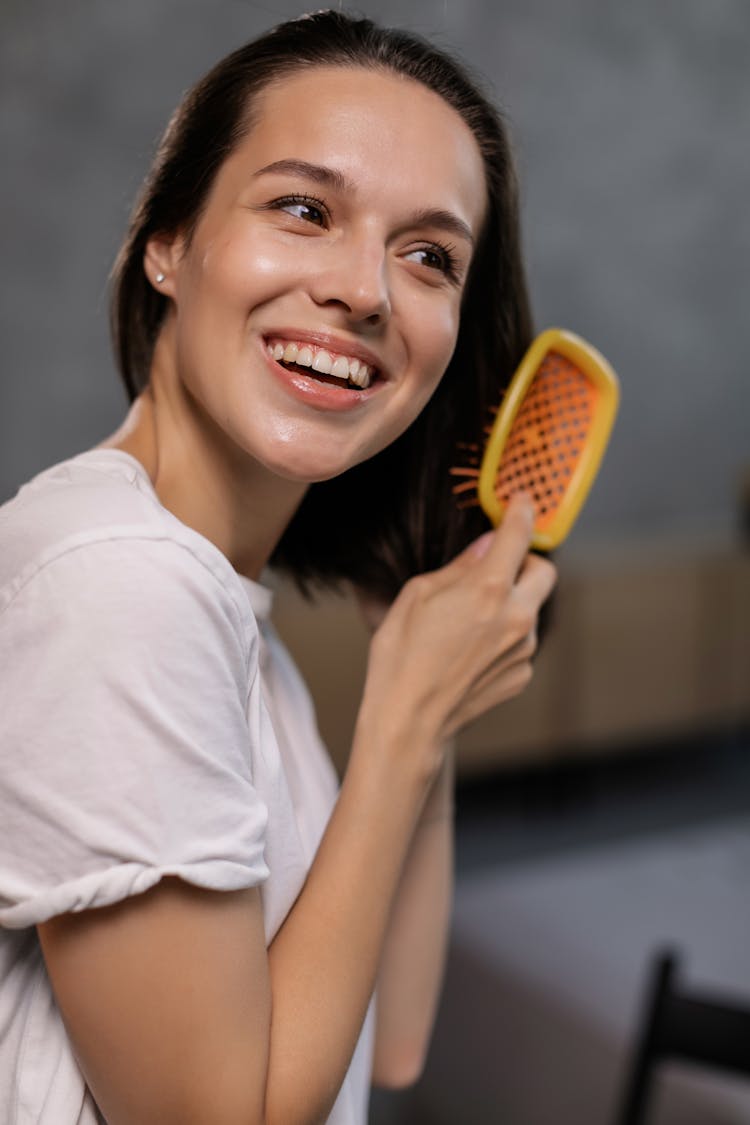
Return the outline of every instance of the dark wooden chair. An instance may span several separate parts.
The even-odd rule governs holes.
[[[750,1077],[750,1004],[737,1004],[726,996],[684,989],[679,979],[677,953],[665,949],[654,958],[644,1011],[627,1080],[617,1125],[647,1125],[649,1097],[658,1065],[667,1060],[683,1061]]]

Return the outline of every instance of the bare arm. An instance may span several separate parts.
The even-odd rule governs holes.
[[[271,1011],[270,984],[265,954],[260,896],[256,889],[225,893],[202,891],[176,879],[164,879],[152,890],[111,907],[58,916],[37,928],[54,991],[85,1078],[109,1125],[233,1124],[262,1122]]]
[[[375,1054],[372,1080],[375,1085],[399,1087],[414,1083],[421,1073],[437,1008],[447,947],[453,889],[454,824],[453,813],[453,748],[448,747],[444,765],[428,797],[415,830],[399,883],[384,944],[377,984],[378,991]]]
[[[388,916],[403,860],[429,781],[428,769],[414,769],[405,746],[361,735],[345,783],[305,887],[266,954],[259,891],[223,893],[202,891],[175,880],[165,880],[151,891],[110,908],[60,916],[38,928],[52,985],[88,1084],[110,1125],[262,1125],[299,1125],[325,1121],[346,1073],[372,993]]]
[[[43,950],[55,992],[84,1073],[110,1124],[302,1125],[324,1121],[343,1081],[376,980],[397,893],[423,864],[412,844],[422,810],[444,766],[444,743],[466,722],[509,695],[509,677],[522,686],[528,677],[526,653],[539,606],[551,588],[554,573],[550,565],[526,556],[532,519],[520,505],[511,506],[501,531],[483,543],[484,553],[471,548],[446,568],[408,583],[373,640],[370,663],[350,761],[335,809],[302,892],[266,954],[258,890],[217,894],[167,879],[151,892],[108,909],[57,918],[39,927]]]
[[[417,1081],[423,1067],[439,1000],[448,941],[454,878],[454,749],[452,740],[445,748],[444,765],[424,805],[405,862],[383,948],[378,981],[377,1023],[373,1084],[389,1087],[405,1086]],[[537,644],[534,630],[507,653],[504,660],[504,691],[498,695],[497,703],[516,696],[527,683],[531,660]],[[373,608],[365,607],[365,618],[375,625]]]

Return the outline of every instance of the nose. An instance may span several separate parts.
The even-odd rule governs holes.
[[[311,296],[317,305],[328,308],[339,307],[349,321],[374,326],[383,325],[391,315],[391,304],[386,251],[383,243],[374,237],[363,236],[359,238],[348,238],[328,248],[325,263],[319,263],[311,284]]]

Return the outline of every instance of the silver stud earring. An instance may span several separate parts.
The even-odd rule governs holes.
[[[165,274],[161,272],[160,272],[156,274],[156,278],[155,279],[157,284],[160,284],[164,282],[165,278]]]

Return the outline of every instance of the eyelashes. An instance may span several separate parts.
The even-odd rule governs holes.
[[[323,201],[313,196],[296,194],[282,197],[273,201],[267,205],[269,209],[284,210],[291,214],[295,214],[292,209],[296,208],[300,211],[294,216],[318,226],[325,226],[330,218],[328,209]],[[302,215],[301,210],[306,210],[309,215]],[[312,217],[313,213],[317,216],[317,219]]]
[[[272,200],[263,209],[284,211],[302,222],[325,229],[331,220],[330,212],[325,202],[314,196],[303,194],[291,194]],[[442,274],[449,280],[457,284],[460,280],[459,262],[453,246],[434,241],[414,248],[405,255],[413,261],[417,255],[421,255],[423,260],[419,263],[426,269]]]
[[[454,251],[454,247],[434,242],[411,251],[409,256],[420,254],[433,259],[431,263],[426,262],[422,263],[428,268],[439,270],[448,278],[455,281],[459,280],[458,264]]]

